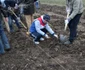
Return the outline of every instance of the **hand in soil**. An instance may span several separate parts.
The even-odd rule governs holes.
[[[50,37],[46,34],[45,33],[45,38],[49,39]]]
[[[54,38],[55,36],[58,40],[58,35],[54,34]]]

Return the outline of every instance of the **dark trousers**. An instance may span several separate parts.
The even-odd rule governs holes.
[[[72,43],[76,37],[77,33],[77,26],[79,22],[80,18],[82,14],[78,14],[69,22],[68,26],[70,30],[69,41]]]
[[[10,47],[8,40],[8,39],[5,33],[2,25],[2,21],[0,21],[0,54],[6,53],[5,52],[4,48],[5,49],[9,49]]]
[[[14,31],[13,26],[13,18],[15,21],[15,23],[17,26],[19,30],[21,27],[19,22],[17,18],[13,15],[9,15],[8,17],[8,21],[10,28],[11,32],[13,32]]]
[[[31,35],[34,39],[34,41],[39,41],[41,37],[44,37],[42,35],[37,32],[32,32]],[[40,29],[45,33],[47,33],[47,31],[44,27],[44,29]]]

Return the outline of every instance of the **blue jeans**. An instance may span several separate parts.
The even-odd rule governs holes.
[[[2,23],[0,20],[0,52],[1,54],[5,52],[4,49],[9,49],[10,47],[8,40],[3,28]]]
[[[77,26],[79,22],[80,18],[82,14],[78,14],[69,22],[68,26],[70,30],[69,41],[72,42],[73,42],[76,37],[77,33]]]
[[[12,32],[14,32],[13,25],[13,18],[15,21],[15,23],[19,29],[21,28],[20,24],[17,18],[13,15],[9,15],[8,17],[8,21],[11,33]]]
[[[0,54],[1,54],[5,53],[4,48],[4,46],[0,38]]]

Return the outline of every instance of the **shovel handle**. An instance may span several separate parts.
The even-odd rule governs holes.
[[[66,32],[67,26],[68,24],[66,22],[65,25],[64,29]],[[69,17],[69,13],[67,13],[67,19]]]
[[[23,24],[21,20],[20,21],[21,23],[26,30],[28,28]],[[11,11],[15,16],[17,19],[17,16],[13,11],[12,9]]]
[[[64,29],[66,32],[67,26],[69,24],[65,23],[65,27]]]

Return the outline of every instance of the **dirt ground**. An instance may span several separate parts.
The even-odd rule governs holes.
[[[40,42],[40,44],[39,45],[35,45],[32,40],[32,38],[25,33],[26,31],[25,29],[21,29],[21,31],[19,32],[14,32],[13,34],[9,34],[7,33],[8,38],[12,49],[10,50],[12,51],[6,52],[6,54],[2,56],[0,56],[0,70],[85,70],[85,10],[83,15],[78,26],[78,34],[79,34],[77,38],[73,44],[71,45],[64,45],[58,40],[52,37],[51,39],[47,40],[43,41],[45,42]],[[47,14],[46,13],[50,15],[51,17],[50,25],[55,32],[59,35],[60,34],[68,35],[69,34],[69,30],[68,28],[66,32],[62,29],[64,29],[64,20],[66,16],[65,7],[46,5],[41,5],[41,7],[37,14],[36,12],[34,15],[34,19],[35,18],[43,14]]]

